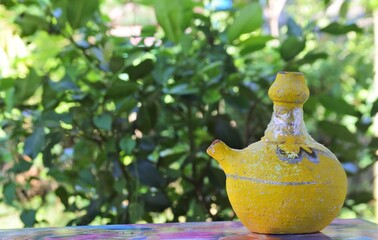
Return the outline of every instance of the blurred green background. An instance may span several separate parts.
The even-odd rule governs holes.
[[[71,225],[159,222],[236,220],[226,195],[224,174],[215,161],[204,153],[214,138],[221,139],[234,148],[242,148],[260,139],[271,117],[272,104],[266,94],[278,70],[303,71],[312,94],[304,107],[306,124],[311,135],[334,152],[342,163],[349,177],[348,197],[339,217],[351,218],[358,217],[375,222],[374,179],[378,172],[374,167],[377,157],[378,133],[374,118],[378,110],[378,90],[374,88],[374,60],[378,55],[374,50],[374,27],[378,28],[377,1],[371,0],[290,0],[285,1],[261,0],[136,0],[132,1],[110,0],[0,0],[0,228],[60,226]]]

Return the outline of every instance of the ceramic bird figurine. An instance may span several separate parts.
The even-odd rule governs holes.
[[[252,144],[242,150],[232,149],[220,140],[215,140],[207,150],[207,153],[217,161],[226,174],[226,186],[228,197],[235,212],[242,223],[252,232],[270,234],[294,234],[318,232],[327,226],[338,214],[345,200],[347,188],[347,178],[344,169],[334,154],[324,146],[316,142],[308,133],[303,120],[303,105],[310,95],[302,73],[294,72],[279,72],[268,93],[270,98],[274,103],[273,115],[264,135],[260,141]]]

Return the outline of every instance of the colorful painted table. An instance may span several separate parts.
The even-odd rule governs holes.
[[[8,240],[15,239],[19,240],[36,239],[50,240],[65,239],[79,240],[90,239],[120,239],[143,240],[168,239],[214,239],[231,240],[254,239],[274,240],[279,239],[295,239],[318,240],[328,239],[347,240],[378,240],[378,225],[358,219],[347,219],[349,220],[336,219],[334,222],[320,233],[300,235],[263,235],[250,233],[239,221],[229,222],[206,222],[155,224],[110,225],[98,226],[65,227],[61,228],[35,228],[7,230],[0,230],[0,239]]]

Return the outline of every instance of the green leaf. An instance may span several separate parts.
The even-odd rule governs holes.
[[[221,140],[226,143],[229,147],[240,149],[244,147],[244,145],[240,134],[238,130],[230,124],[231,120],[228,115],[219,115],[210,119],[210,120],[207,125],[210,133],[216,138]]]
[[[344,115],[349,115],[354,116],[356,115],[356,111],[355,107],[347,103],[344,99],[335,97],[332,97],[328,95],[324,95],[319,97],[319,99],[321,103],[326,109],[339,114]]]
[[[33,37],[33,53],[31,56],[31,61],[33,61],[33,67],[36,69],[44,69],[47,64],[51,64],[51,60],[55,59],[62,51],[67,45],[67,43],[63,36],[58,35],[54,35],[49,32],[45,31],[38,31]]]
[[[130,222],[133,223],[141,219],[144,213],[144,208],[142,204],[142,203],[137,202],[133,202],[128,206],[130,218]]]
[[[154,63],[152,59],[147,59],[135,66],[130,66],[125,69],[125,74],[126,72],[129,76],[130,80],[137,80],[146,76],[147,74],[148,76],[153,69],[154,65]]]
[[[155,4],[157,0],[134,0],[132,1],[138,4],[144,5],[151,6]]]
[[[221,61],[215,61],[205,65],[200,71],[200,74],[207,74],[211,79],[211,77],[215,77],[219,75],[221,71],[223,66],[223,62]]]
[[[17,164],[15,164],[12,170],[16,173],[21,173],[27,171],[31,168],[32,164],[32,162],[28,161],[25,160],[21,158]]]
[[[305,47],[305,40],[303,40],[294,36],[289,36],[291,37],[286,38],[281,45],[280,50],[281,57],[286,61],[290,61],[291,60],[301,52]]]
[[[356,136],[349,131],[346,127],[338,123],[336,123],[328,121],[320,121],[319,124],[320,129],[330,137],[336,140],[350,142],[356,144],[357,142],[357,136]]]
[[[65,188],[61,186],[60,186],[55,190],[55,194],[59,197],[60,200],[67,209],[69,206],[69,204],[68,199],[70,195],[69,194]]]
[[[151,130],[156,124],[158,119],[158,106],[156,102],[149,101],[144,103],[143,103],[138,112],[136,124],[137,124],[137,128],[143,132],[147,132]]]
[[[133,153],[132,152],[136,145],[136,141],[133,139],[129,137],[123,137],[120,142],[120,147],[125,153],[129,155]]]
[[[187,152],[183,151],[179,152],[175,152],[167,155],[163,152],[159,153],[163,156],[160,156],[159,161],[159,166],[164,168],[167,171],[169,171],[169,165],[173,163],[173,162],[177,162],[184,158],[187,154]]]
[[[51,128],[55,128],[60,126],[61,114],[59,114],[52,110],[47,110],[42,113],[41,119],[44,125],[45,126]]]
[[[288,35],[290,36],[301,37],[303,34],[302,28],[295,22],[293,18],[289,17],[286,24],[288,29]]]
[[[273,39],[275,39],[271,36],[252,36],[246,40],[242,41],[239,45],[241,47],[241,51],[240,54],[243,55],[247,54],[263,49],[266,45],[267,42]]]
[[[121,70],[122,70],[125,64],[125,59],[121,57],[113,56],[110,58],[109,65],[110,70],[114,73],[116,73]]]
[[[7,90],[6,89],[5,94],[4,101],[6,109],[7,112],[11,112],[14,107],[15,103],[15,88],[11,88]]]
[[[167,208],[171,206],[170,200],[169,199],[166,194],[160,191],[156,192],[152,192],[154,193],[149,192],[149,193],[143,195],[142,198],[144,200],[145,204],[146,211],[153,212],[162,212]]]
[[[25,140],[24,149],[24,155],[26,155],[30,157],[32,159],[34,159],[43,148],[45,144],[45,133],[43,127],[37,127],[29,137]]]
[[[189,208],[187,211],[187,220],[190,221],[203,221],[205,218],[206,220],[206,209],[204,209],[204,207],[194,199],[193,198],[190,202]]]
[[[36,218],[35,220],[36,214],[36,210],[30,209],[24,209],[21,214],[20,217],[21,221],[24,223],[25,227],[33,227],[36,222]]]
[[[42,104],[45,110],[46,109],[54,109],[59,103],[59,94],[51,88],[51,87],[48,83],[44,83],[43,85],[42,100]]]
[[[65,75],[60,81],[55,81],[49,80],[48,83],[49,85],[54,91],[59,92],[63,92],[69,90],[77,90],[78,88],[75,83],[74,83],[69,75]]]
[[[210,184],[218,188],[225,188],[226,180],[225,173],[221,170],[217,168],[211,167],[208,173],[208,176]]]
[[[328,6],[331,2],[331,0],[323,0],[323,3],[324,7],[328,7]]]
[[[92,18],[94,13],[98,11],[99,7],[99,0],[80,0],[78,1],[70,1],[68,2],[66,12],[67,10],[67,19],[72,28],[75,29],[79,28],[85,25]]]
[[[340,8],[339,13],[340,17],[345,19],[347,16],[347,12],[348,14],[350,4],[350,0],[344,0]]]
[[[41,30],[47,30],[48,28],[48,23],[45,18],[25,12],[23,13],[17,17],[15,22],[21,27],[22,31],[22,36],[28,36],[33,35],[36,31]]]
[[[172,95],[187,95],[194,94],[199,92],[199,89],[190,85],[186,83],[181,83],[183,84],[178,84],[170,88],[166,89],[164,89],[164,93]]]
[[[4,91],[14,86],[15,82],[15,79],[11,78],[1,78],[0,81],[0,91]]]
[[[107,113],[104,113],[103,115],[97,116],[93,118],[93,121],[96,127],[103,130],[111,131],[112,127],[112,118],[111,114]]]
[[[167,181],[153,163],[147,160],[138,160],[128,166],[128,168],[132,175],[141,182],[141,183],[151,187],[155,187],[158,188],[164,186],[167,182]]]
[[[313,51],[309,52],[301,59],[297,61],[297,64],[302,65],[306,64],[310,64],[316,61],[317,60],[322,59],[326,59],[328,56],[328,54],[324,52],[316,52]]]
[[[343,35],[351,31],[357,32],[358,33],[362,32],[362,29],[355,24],[348,24],[344,25],[340,23],[336,22],[334,22],[321,29],[321,31],[327,33],[335,35]]]
[[[16,187],[15,183],[11,182],[7,182],[3,187],[3,194],[5,202],[6,203],[10,205],[12,205],[13,201],[16,196]]]
[[[96,157],[98,153],[98,146],[94,142],[82,139],[78,139],[80,140],[74,145],[74,164],[75,168],[81,168],[85,167],[93,162]]]
[[[28,75],[25,79],[20,79],[16,80],[15,85],[15,95],[16,103],[19,104],[23,103],[24,101],[28,99],[35,94],[36,90],[41,86],[42,80],[40,76],[38,76],[34,69],[31,69]]]
[[[354,204],[355,205],[357,205],[363,203],[367,204],[368,203],[374,200],[374,196],[372,191],[357,190],[357,191],[350,193],[348,196],[349,199],[353,199],[355,201]]]
[[[155,34],[157,30],[156,26],[154,25],[146,25],[145,27],[144,25],[141,31],[141,36],[146,37],[153,37]]]
[[[237,39],[241,34],[252,32],[262,26],[263,20],[262,13],[262,9],[259,3],[258,2],[254,2],[250,4],[249,4],[243,8],[238,12],[236,17],[233,22],[227,30],[227,34],[228,40],[230,43]]]
[[[86,169],[81,169],[78,174],[80,182],[83,186],[91,186],[91,187],[95,185],[95,179],[93,175],[93,174],[89,168],[84,168]]]
[[[374,117],[378,112],[378,98],[373,104],[370,112],[370,116]]]
[[[105,97],[109,99],[123,99],[134,93],[138,91],[139,87],[139,86],[136,82],[120,80],[121,79],[116,79],[118,80],[115,80],[107,91]]]
[[[57,144],[63,139],[64,135],[62,132],[56,131],[58,132],[50,132],[46,137],[46,146],[43,151],[43,162],[44,166],[50,168],[53,166],[52,162],[54,158],[52,151],[53,147]]]
[[[163,84],[172,77],[176,69],[176,67],[171,65],[169,62],[169,58],[166,56],[158,55],[157,58],[155,67],[153,71],[152,70],[152,75],[156,81],[157,82],[160,84]]]
[[[132,109],[136,107],[138,102],[135,98],[131,97],[127,97],[125,98],[120,100],[116,100],[115,102],[116,106],[115,112],[118,113],[127,113],[131,111]]]
[[[222,98],[222,96],[219,90],[220,89],[214,88],[209,88],[202,97],[204,102],[208,104],[210,104],[214,103],[218,101]]]
[[[160,0],[155,2],[154,6],[155,8],[155,13],[159,24],[160,24],[169,40],[177,44],[181,39],[182,35],[184,34],[184,30],[189,24],[192,17],[192,6],[193,2],[190,0]]]

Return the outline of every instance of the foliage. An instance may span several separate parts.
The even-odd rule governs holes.
[[[68,225],[81,225],[95,222],[108,223],[133,223],[137,222],[227,220],[235,218],[226,195],[224,174],[213,160],[204,153],[214,138],[222,139],[232,147],[241,148],[261,138],[270,118],[272,105],[266,94],[276,72],[280,70],[299,70],[305,72],[313,95],[305,106],[305,119],[312,135],[332,150],[344,164],[351,179],[361,176],[374,162],[378,141],[370,133],[372,118],[377,112],[378,103],[370,103],[366,93],[372,80],[371,62],[366,60],[371,44],[357,25],[334,22],[320,28],[317,23],[309,22],[307,26],[302,26],[292,17],[288,18],[279,39],[269,36],[263,28],[262,7],[256,2],[235,4],[235,9],[220,11],[209,10],[198,1],[165,1],[139,0],[134,2],[155,8],[159,26],[144,26],[141,38],[119,37],[109,34],[108,18],[101,9],[104,1],[33,0],[22,3],[6,0],[0,6],[0,11],[11,18],[3,19],[10,41],[0,40],[4,47],[0,53],[9,64],[0,71],[0,154],[2,202],[12,207],[22,209],[20,217],[25,226],[45,226],[52,222],[43,213],[45,204],[64,205]],[[371,188],[356,188],[352,182],[345,208],[360,214],[355,204],[366,204],[372,200]],[[152,45],[146,40],[154,38]]]

